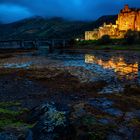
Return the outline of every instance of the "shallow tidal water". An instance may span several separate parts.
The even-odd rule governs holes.
[[[106,51],[94,51],[90,52],[90,51],[85,53],[81,51],[81,52],[62,53],[56,52],[50,54],[47,50],[41,50],[34,52],[30,52],[20,55],[21,54],[16,55],[13,59],[8,59],[0,62],[0,67],[11,68],[28,68],[33,65],[40,65],[44,66],[49,64],[62,67],[81,67],[94,73],[98,74],[98,79],[96,76],[96,78],[89,76],[91,82],[92,81],[105,80],[109,85],[103,89],[100,93],[110,93],[115,92],[122,91],[124,86],[128,84],[140,84],[140,53],[138,52],[117,51],[112,52]]]
[[[140,53],[138,52],[116,51],[114,52],[96,51],[94,52],[85,53],[79,54],[65,54],[56,56],[52,56],[53,59],[58,59],[62,61],[63,61],[65,66],[72,66],[83,67],[99,75],[99,79],[96,80],[105,80],[108,84],[107,88],[106,86],[102,91],[99,92],[104,93],[110,93],[114,92],[123,91],[123,87],[128,84],[140,84]]]

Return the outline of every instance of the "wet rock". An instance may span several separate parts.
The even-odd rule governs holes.
[[[48,68],[50,69],[46,69],[42,70],[44,69],[37,70],[33,70],[28,74],[30,74],[29,78],[34,79],[39,79],[37,80],[41,79],[39,80],[43,79],[47,79],[54,78],[59,75],[63,73],[63,71],[52,68]]]
[[[76,134],[75,136],[77,136],[76,139],[90,140],[91,139],[97,139],[101,140],[106,138],[107,132],[109,128],[110,130],[111,125],[115,124],[114,123],[111,119],[108,118],[98,119],[94,113],[88,107],[88,106],[87,102],[82,102],[77,104],[73,106],[72,105],[73,109],[71,113],[71,123]]]
[[[71,74],[77,76],[80,80],[82,82],[86,82],[93,81],[99,78],[97,78],[98,76],[98,75],[94,73],[94,74],[91,72],[85,69],[81,68],[82,69],[78,68],[80,69],[75,71],[74,69],[69,70]],[[91,77],[95,77],[93,79],[89,78]]]
[[[133,140],[134,135],[133,134],[134,130],[135,129],[124,126],[120,126],[120,129],[119,127],[118,131],[125,139],[129,140]]]
[[[32,120],[36,121],[36,124],[33,129],[33,136],[35,140],[52,140],[58,138],[62,137],[61,138],[65,137],[68,131],[67,132],[68,123],[67,118],[65,112],[57,111],[53,104],[49,104],[47,103],[33,109],[31,115],[30,119],[34,119]]]
[[[129,121],[133,119],[134,117],[135,119],[135,116],[133,112],[127,112],[125,115],[125,121]]]
[[[18,140],[18,138],[14,135],[10,133],[3,132],[1,133],[0,134],[0,140]]]
[[[115,123],[113,122],[115,121],[111,120],[111,117],[110,119],[106,118],[102,118],[102,119],[97,120],[100,121],[98,122],[104,125],[113,124]]]
[[[136,110],[135,112],[134,110],[134,115],[139,118],[140,118],[140,110]]]
[[[70,74],[76,77],[80,80],[81,83],[85,83],[92,82],[102,81],[102,79],[101,79],[99,74],[96,73],[91,71],[92,70],[89,70],[82,66],[66,66],[62,67],[64,68],[60,67],[57,69],[61,69],[61,70],[69,72]]]
[[[110,100],[106,98],[97,98],[93,99],[89,99],[89,103],[88,101],[89,105],[90,105],[95,107],[99,109],[104,109],[109,108],[113,105],[113,101]]]
[[[110,140],[114,139],[115,140],[119,139],[120,140],[140,140],[140,128],[138,127],[129,127],[124,124],[121,124],[121,125],[117,127],[118,128],[113,130],[113,131],[114,132],[108,135],[108,139]]]
[[[0,135],[0,140],[18,140],[17,136],[14,135],[14,134],[6,132],[1,132]]]
[[[0,140],[32,140],[32,131],[26,127],[14,127],[16,128],[11,127],[7,127],[3,130],[4,131],[0,133]]]
[[[126,112],[125,116],[125,120],[128,121],[129,121],[135,118],[140,118],[140,110],[136,110],[132,112]]]
[[[126,112],[125,116],[125,120],[128,121],[129,121],[135,118],[140,118],[140,110],[136,110],[132,112]]]
[[[96,98],[94,99],[89,99],[88,104],[102,111],[114,116],[118,117],[123,115],[123,112],[120,110],[116,108],[114,108],[112,107],[114,103],[114,102],[106,98]]]
[[[123,86],[118,83],[117,84],[115,83],[116,84],[109,83],[107,86],[102,89],[99,93],[102,94],[111,94],[114,93],[112,94],[117,93],[123,92],[124,89]]]
[[[77,104],[73,106],[73,110],[71,115],[73,119],[80,118],[85,115],[87,115],[87,113],[84,106],[85,106],[85,103],[80,103],[78,104]]]
[[[118,117],[123,116],[123,112],[120,110],[116,108],[109,108],[105,110],[105,112],[111,115]]]
[[[122,137],[116,134],[110,134],[107,138],[107,140],[124,140]]]
[[[125,86],[124,94],[125,93],[127,95],[134,95],[132,96],[136,95],[134,96],[139,95],[140,95],[140,86],[136,85],[129,85]]]
[[[26,62],[28,63],[24,63],[16,64],[17,63],[10,64],[6,64],[5,63],[4,68],[29,68],[29,67],[31,64],[31,62]]]

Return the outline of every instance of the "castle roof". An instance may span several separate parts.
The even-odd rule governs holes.
[[[122,13],[129,12],[133,12],[131,11],[138,12],[140,11],[140,8],[129,8],[128,4],[127,6],[126,4],[125,6],[121,11]]]
[[[129,8],[133,11],[140,11],[140,8]]]

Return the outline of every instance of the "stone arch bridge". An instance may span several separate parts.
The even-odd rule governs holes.
[[[14,39],[10,39],[8,40],[0,40],[0,48],[4,48],[2,49],[6,48],[10,49],[15,48],[38,48],[42,46],[48,46],[50,50],[50,51],[56,49],[63,49],[69,47],[71,43],[70,44],[71,40],[69,39],[34,39],[30,40]]]

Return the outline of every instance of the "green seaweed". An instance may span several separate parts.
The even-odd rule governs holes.
[[[86,125],[92,125],[97,124],[97,122],[96,118],[95,118],[92,116],[86,116],[82,118],[82,123]]]
[[[18,111],[14,111],[6,109],[0,108],[0,114],[5,115],[3,114],[14,116],[20,115],[22,112]]]
[[[18,127],[25,126],[29,128],[31,128],[36,124],[28,124],[24,122],[20,121],[18,121],[10,119],[2,119],[4,120],[0,120],[0,129],[3,129],[5,127]]]
[[[89,132],[88,135],[89,135],[89,139],[92,140],[105,140],[106,134],[102,132]]]
[[[4,108],[12,106],[20,106],[22,104],[19,102],[0,102],[0,108]]]
[[[29,128],[32,128],[34,124],[29,124],[24,121],[21,116],[23,115],[21,114],[24,114],[28,112],[28,109],[26,108],[21,108],[21,103],[17,102],[0,102],[0,130],[4,129],[3,128],[8,126],[9,128],[9,126],[12,127],[16,127],[25,126]],[[8,109],[12,107],[18,107],[18,109],[14,110],[10,109]]]
[[[135,118],[131,120],[128,124],[130,126],[139,126],[140,128],[140,119]]]

